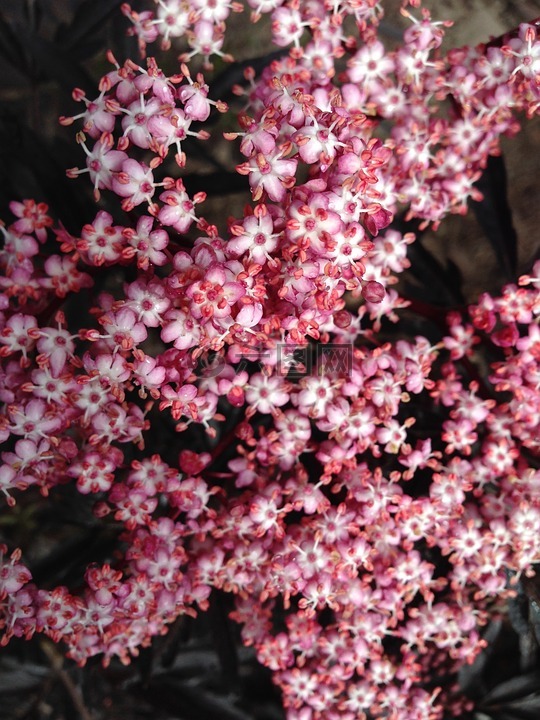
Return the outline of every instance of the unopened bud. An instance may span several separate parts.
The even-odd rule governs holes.
[[[376,281],[368,281],[363,285],[362,290],[362,295],[365,300],[372,303],[380,303],[383,299],[385,295],[385,291],[384,286],[380,283]]]

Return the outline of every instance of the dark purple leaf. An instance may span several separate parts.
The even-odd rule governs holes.
[[[19,70],[24,74],[27,75],[29,71],[28,58],[24,48],[24,44],[21,38],[19,38],[13,28],[5,19],[0,9],[0,53],[11,66]]]
[[[32,36],[29,40],[33,58],[42,76],[55,81],[70,94],[75,86],[89,92],[95,89],[95,83],[88,74],[74,59],[71,55],[56,44],[38,36]]]
[[[228,617],[228,612],[225,606],[226,600],[223,594],[218,591],[214,591],[210,598],[210,606],[208,612],[208,617],[212,632],[214,644],[220,663],[222,678],[230,690],[239,691],[238,660],[236,645],[231,626],[232,624]]]
[[[440,263],[428,249],[418,240],[408,247],[408,257],[412,264],[408,271],[417,281],[419,285],[407,284],[407,295],[432,304],[450,307],[464,304],[464,299],[461,292],[461,276],[455,263],[449,262],[446,267]]]
[[[64,158],[60,148],[51,146],[14,116],[6,113],[0,116],[0,203],[3,210],[10,201],[17,198],[32,197],[47,203],[53,216],[60,217],[67,228],[74,233],[80,232],[81,224],[95,212],[95,205],[90,192],[84,193],[82,183],[70,180],[66,177],[65,168],[77,163],[69,152]],[[80,149],[76,147],[77,154]]]
[[[477,218],[496,255],[499,265],[507,280],[511,281],[515,279],[517,268],[517,235],[513,225],[512,214],[507,195],[507,178],[504,157],[500,156],[490,156],[485,171],[476,186],[483,195],[483,200],[470,203]]]
[[[22,3],[23,7],[23,12],[27,28],[32,32],[37,32],[41,26],[44,14],[42,4],[39,0],[35,0],[32,2],[28,2]]]
[[[523,698],[540,690],[540,672],[536,671],[525,675],[514,677],[507,681],[503,682],[498,685],[489,693],[484,698],[482,704],[486,706],[495,705],[507,705],[512,702]]]
[[[182,682],[175,682],[170,679],[166,681],[154,681],[147,687],[141,690],[145,698],[153,702],[159,701],[160,706],[176,716],[189,720],[239,720],[253,720],[252,715],[245,712],[236,705],[235,699],[218,694],[203,686],[190,686]]]
[[[476,698],[485,694],[486,690],[486,686],[485,677],[489,662],[494,660],[496,648],[496,642],[500,635],[503,627],[502,619],[491,621],[483,635],[483,639],[488,643],[486,647],[471,665],[467,664],[463,665],[459,672],[459,682],[461,690],[470,696]]]
[[[49,673],[49,670],[45,667],[28,662],[23,663],[13,658],[5,657],[0,665],[0,695],[7,693],[21,692],[25,693],[37,687]]]
[[[79,6],[70,25],[59,28],[56,39],[64,49],[78,51],[82,42],[86,40],[103,28],[104,24],[111,15],[118,10],[122,0],[88,0]]]
[[[187,191],[191,195],[203,190],[208,196],[220,196],[245,192],[249,192],[249,183],[246,177],[233,172],[228,172],[224,171],[207,174],[191,174],[183,177],[183,181]]]
[[[404,278],[414,276],[417,282],[413,284],[405,280],[405,294],[409,297],[428,303],[441,306],[450,307],[464,304],[464,299],[461,291],[462,283],[462,277],[459,268],[452,260],[448,259],[445,266],[426,248],[422,241],[425,230],[420,228],[421,223],[415,218],[406,221],[404,213],[395,217],[390,228],[404,234],[411,232],[416,236],[416,241],[408,246],[407,253],[411,266]]]
[[[510,710],[515,716],[521,720],[537,720],[540,716],[540,695],[536,695],[529,698],[525,698],[521,701],[513,703],[508,706]]]
[[[237,97],[232,91],[233,86],[238,85],[248,85],[243,72],[249,67],[253,68],[257,77],[274,60],[282,58],[287,54],[287,50],[276,50],[261,57],[253,58],[240,62],[233,62],[211,82],[209,96],[215,100],[221,100],[229,102]]]

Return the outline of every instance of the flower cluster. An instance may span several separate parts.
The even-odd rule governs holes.
[[[321,0],[274,0],[270,2],[249,1],[253,19],[271,13],[273,43],[279,47],[292,46],[286,58],[271,64],[249,94],[251,112],[242,151],[252,158],[245,167],[255,194],[265,185],[264,176],[271,166],[286,179],[293,166],[282,158],[283,149],[296,148],[303,162],[357,176],[370,184],[367,197],[393,212],[399,203],[407,205],[410,215],[436,224],[449,212],[466,213],[468,198],[479,198],[475,185],[489,156],[498,152],[500,135],[518,132],[517,112],[534,115],[540,106],[540,95],[537,80],[540,73],[540,50],[535,25],[522,24],[516,34],[475,48],[461,48],[443,52],[445,28],[452,23],[433,21],[425,8],[418,19],[406,7],[421,3],[404,1],[402,11],[410,23],[399,48],[389,51],[377,34],[383,6],[372,1],[326,3]],[[171,28],[179,16],[178,1],[156,0],[157,13],[136,14],[124,7],[142,44],[161,36],[167,44],[172,36],[187,38],[192,50],[189,56],[219,54],[204,37],[222,38],[230,10],[239,10],[237,3],[214,3],[211,11],[194,0],[181,6],[189,26],[182,26],[174,36]],[[396,152],[375,177],[369,172],[372,162],[363,160],[364,143],[381,124]],[[268,132],[279,141],[262,169],[256,162],[269,141]],[[344,29],[352,16],[357,26],[357,36],[345,36]],[[362,113],[371,120],[367,123],[350,121]],[[251,126],[257,133],[252,144],[249,140]]]
[[[449,312],[438,342],[380,331],[400,321],[400,309],[421,310],[394,289],[415,236],[389,226],[397,209],[436,225],[449,212],[463,212],[489,154],[497,151],[500,134],[517,131],[515,112],[539,110],[540,41],[532,24],[497,44],[441,53],[445,24],[411,17],[402,47],[388,52],[375,34],[381,8],[375,2],[249,2],[254,18],[271,11],[274,44],[292,49],[252,81],[235,130],[226,133],[245,159],[236,168],[248,181],[253,202],[220,229],[194,210],[206,195],[188,196],[181,175],[187,163],[186,140],[209,138],[197,125],[227,106],[212,99],[202,74],[193,79],[187,61],[222,53],[226,18],[237,3],[160,0],[155,13],[124,8],[143,46],[162,35],[164,46],[185,35],[189,45],[176,76],[167,77],[151,57],[144,68],[129,60],[103,77],[96,100],[74,91],[86,110],[62,124],[83,123],[78,136],[97,201],[103,191],[120,199],[123,223],[103,209],[74,236],[40,202],[13,202],[0,256],[0,442],[0,486],[10,507],[34,489],[46,496],[69,484],[93,500],[95,518],[117,531],[122,558],[87,567],[82,587],[38,588],[19,550],[0,546],[0,623],[4,640],[41,633],[67,646],[69,656],[81,664],[98,654],[126,662],[180,615],[206,609],[213,588],[232,594],[243,640],[273,672],[290,720],[438,720],[451,709],[458,717],[468,705],[445,680],[484,648],[481,628],[513,590],[508,578],[530,573],[540,560],[539,375],[540,264],[496,297],[484,294],[466,312]],[[164,458],[151,446],[164,427],[174,450]],[[172,147],[178,175],[160,177]],[[342,34],[348,15],[356,21],[357,39]],[[72,313],[82,295],[90,299],[88,312]],[[195,450],[184,440],[199,432]]]

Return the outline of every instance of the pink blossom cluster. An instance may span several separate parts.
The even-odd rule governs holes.
[[[122,199],[122,209],[129,211],[144,203],[161,224],[182,233],[186,232],[195,219],[194,205],[205,199],[203,192],[191,199],[187,195],[181,179],[166,177],[158,184],[153,174],[173,148],[178,166],[183,167],[186,159],[181,144],[189,136],[207,140],[208,132],[191,130],[192,123],[208,120],[212,104],[223,112],[228,108],[225,104],[212,102],[208,97],[208,87],[200,73],[194,82],[186,65],[181,66],[181,73],[169,78],[165,76],[151,57],[145,69],[128,60],[121,68],[110,53],[109,60],[115,65],[115,69],[103,77],[100,83],[100,95],[95,100],[89,101],[82,90],[76,89],[73,94],[74,99],[85,104],[86,110],[78,116],[60,118],[61,124],[70,125],[76,120],[83,120],[83,131],[76,136],[87,156],[85,170],[74,168],[67,173],[71,178],[88,171],[98,201],[102,189],[110,190]],[[103,261],[116,262],[119,258],[115,245],[115,237],[103,249]],[[137,159],[133,152],[135,148],[154,155],[147,163]],[[157,203],[154,197],[157,187],[164,188]],[[86,134],[94,141],[91,149],[86,146]]]
[[[503,43],[440,54],[443,25],[414,17],[399,49],[387,52],[375,34],[380,5],[367,2],[253,2],[253,16],[272,11],[274,43],[293,46],[287,58],[273,63],[252,85],[235,131],[226,134],[246,159],[236,169],[248,178],[253,201],[244,214],[218,229],[195,210],[205,193],[189,198],[182,181],[187,136],[209,137],[195,125],[226,105],[210,101],[205,79],[182,64],[178,75],[166,77],[151,57],[144,68],[128,61],[103,77],[97,100],[73,93],[86,107],[79,119],[83,129],[78,136],[97,201],[102,190],[118,197],[126,218],[121,225],[103,209],[74,236],[35,201],[13,202],[0,253],[0,443],[0,485],[8,506],[25,501],[24,491],[52,494],[67,483],[92,500],[95,517],[118,531],[123,557],[87,567],[82,587],[38,588],[18,549],[0,548],[0,617],[4,640],[41,633],[66,645],[68,655],[80,664],[97,654],[126,662],[180,615],[205,610],[213,588],[232,594],[243,641],[274,674],[290,720],[438,720],[447,711],[459,716],[467,704],[444,680],[483,650],[482,627],[512,592],[509,575],[531,574],[540,561],[539,376],[540,264],[496,297],[484,293],[465,313],[450,312],[438,344],[421,337],[390,339],[380,332],[384,321],[399,323],[401,308],[416,309],[394,289],[415,236],[388,227],[398,207],[435,224],[449,211],[462,211],[489,153],[497,152],[499,135],[516,131],[515,111],[537,112],[540,43],[531,24]],[[181,60],[221,53],[225,19],[237,4],[160,1],[155,13],[126,10],[144,42],[186,36],[191,49]],[[156,426],[169,428],[175,459],[167,462],[151,448]],[[206,449],[187,449],[182,437],[198,425]],[[172,147],[180,176],[158,178]],[[357,22],[357,40],[342,35],[346,14]],[[74,319],[72,310],[81,296],[90,299],[88,312]],[[323,351],[347,348],[345,369]]]
[[[403,1],[402,12],[410,23],[397,50],[388,50],[377,32],[383,6],[373,0],[334,2],[319,0],[247,0],[255,21],[264,13],[271,14],[273,44],[291,50],[284,60],[272,62],[249,94],[249,110],[259,131],[266,130],[277,140],[267,164],[284,163],[283,149],[297,148],[301,159],[323,172],[342,155],[341,142],[345,142],[356,158],[342,159],[340,171],[348,173],[367,169],[359,156],[366,137],[372,137],[374,127],[381,129],[396,152],[369,187],[369,196],[391,212],[405,203],[411,215],[436,224],[449,212],[466,213],[468,197],[479,198],[475,186],[488,155],[498,153],[500,135],[518,132],[517,113],[537,114],[540,102],[537,78],[540,73],[540,45],[535,24],[523,24],[515,34],[474,48],[444,49],[445,28],[452,23],[432,20],[426,8],[418,19],[406,7],[421,3]],[[240,3],[156,0],[156,12],[134,13],[126,4],[123,11],[134,21],[133,30],[143,45],[160,37],[168,46],[171,37],[186,38],[192,50],[185,58],[201,55],[206,59],[221,48],[229,11],[242,9]],[[253,143],[244,143],[243,152],[251,158],[245,168],[256,196],[261,172],[256,159],[269,140],[266,135]],[[345,35],[351,17],[355,20],[357,35]],[[367,115],[369,122],[356,121],[351,129],[351,116]],[[221,38],[215,51],[207,38]],[[181,15],[186,21],[174,32]],[[292,165],[284,165],[286,178]]]

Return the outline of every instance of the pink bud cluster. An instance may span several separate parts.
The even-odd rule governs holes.
[[[129,61],[104,77],[96,101],[74,92],[85,105],[82,143],[93,188],[118,196],[127,219],[120,225],[103,209],[74,236],[48,215],[48,207],[29,200],[10,204],[15,220],[2,229],[0,319],[0,439],[8,448],[1,453],[0,486],[9,506],[25,500],[24,490],[52,494],[67,483],[92,500],[95,518],[119,531],[122,559],[87,567],[82,588],[38,588],[18,549],[0,548],[0,618],[4,640],[41,633],[66,644],[69,656],[81,664],[98,654],[126,662],[180,615],[206,609],[213,588],[232,593],[243,640],[273,672],[290,720],[439,720],[447,710],[459,716],[467,704],[444,680],[483,650],[482,627],[512,591],[508,575],[530,574],[540,560],[539,387],[539,266],[495,297],[483,294],[467,313],[450,312],[437,345],[420,336],[389,340],[379,332],[384,321],[400,322],[400,308],[416,309],[392,287],[409,264],[406,248],[415,238],[387,228],[399,203],[423,220],[437,222],[449,211],[462,211],[488,154],[496,151],[499,134],[516,130],[513,110],[538,110],[538,40],[531,24],[504,45],[439,53],[444,31],[426,15],[408,29],[401,48],[388,53],[374,33],[380,6],[367,2],[253,2],[254,15],[272,11],[274,43],[294,45],[288,58],[272,64],[253,85],[236,131],[228,133],[246,159],[236,169],[248,178],[253,204],[221,230],[194,212],[204,193],[189,197],[180,177],[155,179],[172,147],[181,174],[187,160],[181,144],[190,133],[203,140],[207,132],[189,129],[211,113],[207,84],[182,65],[180,75],[167,78],[151,58],[144,69]],[[224,21],[237,4],[168,1],[158,3],[156,14],[127,12],[143,41],[187,36],[191,55],[220,53]],[[152,434],[165,425],[179,442],[167,463],[151,448]],[[181,439],[199,425],[206,450],[187,450]],[[77,325],[69,310],[84,291],[90,310]],[[358,21],[358,41],[341,35],[346,15]],[[348,347],[345,369],[322,351]],[[102,282],[109,272],[124,280],[113,287]],[[133,220],[128,216],[142,204],[147,209]],[[348,300],[363,298],[357,311]],[[456,112],[442,112],[450,99]]]

